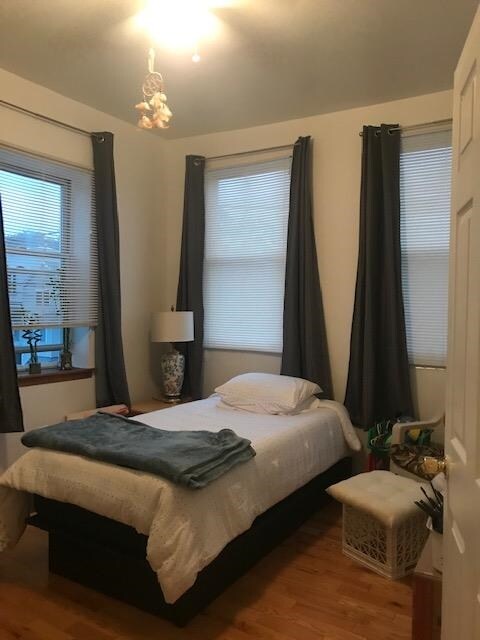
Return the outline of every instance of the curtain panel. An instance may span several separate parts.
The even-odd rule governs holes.
[[[194,341],[177,345],[177,348],[185,355],[185,379],[183,389],[183,393],[195,400],[202,399],[203,371],[203,346],[204,324],[203,289],[203,276],[205,233],[205,196],[204,191],[205,157],[189,155],[186,159],[186,164],[182,237],[180,267],[176,306],[177,311],[193,311],[194,325]]]
[[[119,230],[113,150],[113,134],[109,132],[92,133],[91,141],[93,149],[98,246],[99,290],[99,319],[95,335],[95,379],[97,408],[114,404],[125,404],[130,407],[130,399],[125,368],[121,327],[120,255],[119,246]]]
[[[15,354],[10,313],[5,242],[1,198],[0,199],[0,346],[0,433],[20,432],[24,430],[23,425],[23,417],[18,386]]]
[[[362,177],[361,184],[359,249],[357,278],[351,336],[349,369],[345,403],[353,423],[367,428],[380,420],[395,418],[401,414],[413,415],[401,279],[400,215],[400,132],[394,129],[399,125],[384,125],[380,127],[368,126],[363,127]]]
[[[292,163],[286,265],[283,329],[283,346],[281,374],[304,378],[318,384],[322,390],[322,398],[332,398],[331,374],[315,240],[312,205],[312,173],[310,136],[299,138],[294,146]]]

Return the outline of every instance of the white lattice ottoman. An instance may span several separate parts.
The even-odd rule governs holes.
[[[419,483],[409,478],[401,477],[387,471],[373,471],[355,476],[330,487],[327,492],[343,504],[343,553],[380,574],[391,579],[400,578],[413,571],[427,538],[426,517],[414,502],[422,497]]]

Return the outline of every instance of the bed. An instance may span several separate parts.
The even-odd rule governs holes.
[[[196,491],[176,485],[160,477],[56,451],[31,449],[7,470],[0,480],[0,549],[15,543],[23,531],[25,519],[49,532],[49,562],[50,570],[183,625],[316,510],[325,498],[324,488],[350,475],[350,453],[358,442],[343,405],[330,401],[322,401],[317,408],[294,415],[262,415],[234,409],[221,404],[217,396],[136,417],[149,426],[172,429],[207,429],[213,432],[226,427],[251,440],[257,455],[253,459],[236,467],[204,489]]]

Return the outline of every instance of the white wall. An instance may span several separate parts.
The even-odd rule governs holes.
[[[165,167],[166,187],[165,214],[157,231],[157,245],[160,250],[160,258],[157,264],[155,300],[159,308],[167,308],[175,299],[178,271],[183,198],[184,156],[191,153],[211,156],[292,143],[301,135],[311,135],[313,139],[314,196],[315,228],[335,396],[341,402],[344,397],[348,364],[350,332],[357,262],[358,240],[361,139],[358,134],[363,124],[399,123],[403,126],[451,117],[451,91],[433,94],[376,105],[247,129],[174,140],[168,142],[168,160]],[[280,360],[278,356],[228,351],[210,351],[206,353],[205,382],[205,394],[210,393],[215,386],[235,374],[250,370],[278,372]],[[444,371],[415,370],[412,377],[419,413],[424,416],[443,409]]]
[[[160,138],[142,131],[131,125],[4,71],[0,69],[0,85],[2,89],[2,99],[88,130],[108,130],[114,133],[116,175],[120,230],[122,297],[122,326],[127,374],[132,400],[150,397],[154,388],[150,373],[148,326],[150,313],[154,258],[156,251],[152,230],[157,222],[156,218],[159,208],[157,197],[160,187],[158,169],[164,143]],[[92,166],[91,144],[88,138],[0,107],[0,142],[65,161],[88,167]],[[90,379],[21,388],[21,397],[27,429],[61,420],[66,413],[95,407],[94,380]],[[19,435],[0,436],[0,469],[14,459],[20,450]],[[132,124],[135,115],[132,111]]]

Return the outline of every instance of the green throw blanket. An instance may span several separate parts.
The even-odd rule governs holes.
[[[97,460],[158,475],[176,483],[195,489],[204,487],[236,465],[252,458],[255,454],[249,440],[239,437],[230,429],[225,428],[217,432],[203,431],[172,431],[154,428],[124,417],[105,413],[98,413],[84,419],[65,422],[31,431],[23,435],[22,442],[26,447],[37,447],[80,455]]]

